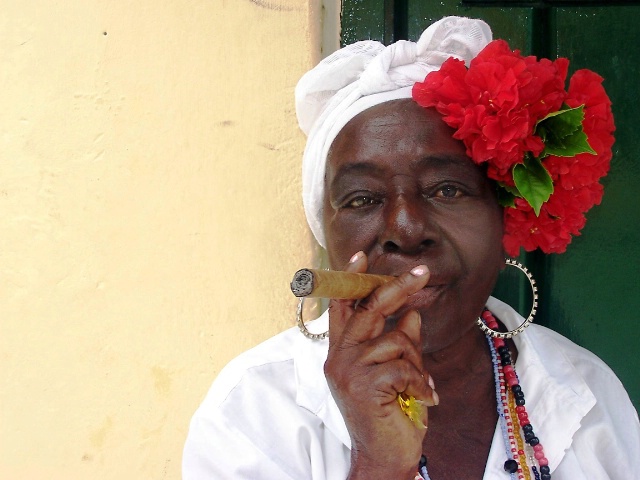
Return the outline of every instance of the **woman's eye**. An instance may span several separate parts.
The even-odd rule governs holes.
[[[359,208],[363,207],[377,203],[373,197],[367,196],[359,196],[352,199],[346,203],[345,208]]]
[[[447,185],[438,189],[435,196],[437,197],[450,198],[454,198],[458,197],[462,195],[462,191],[457,187],[451,185]]]

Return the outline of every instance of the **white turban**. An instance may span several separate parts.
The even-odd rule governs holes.
[[[461,59],[467,64],[491,41],[492,35],[489,27],[484,21],[458,17],[446,17],[428,27],[417,42],[399,41],[386,47],[377,41],[363,41],[344,47],[326,58],[301,78],[295,89],[296,111],[300,127],[308,137],[303,159],[303,202],[308,223],[318,243],[325,248],[322,216],[326,159],[332,142],[348,121],[366,109],[387,101],[403,98],[410,98],[413,84],[423,80],[429,72],[438,70],[444,61],[451,57]]]

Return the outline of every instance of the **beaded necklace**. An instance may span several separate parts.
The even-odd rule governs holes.
[[[491,354],[496,392],[497,411],[504,440],[507,459],[504,465],[505,472],[509,474],[512,480],[532,480],[532,475],[535,480],[551,480],[550,468],[541,443],[534,432],[525,407],[525,398],[512,362],[510,351],[503,339],[486,336]],[[427,456],[422,455],[415,480],[431,480],[427,470]],[[496,319],[489,310],[485,309],[482,314],[482,319],[489,328],[496,330],[498,326]]]

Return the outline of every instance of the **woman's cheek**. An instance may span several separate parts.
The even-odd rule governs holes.
[[[338,212],[325,222],[325,235],[327,242],[327,248],[330,262],[333,268],[342,268],[355,252],[362,250],[367,254],[373,243],[375,243],[377,223],[375,219],[357,216],[350,212],[345,213]]]

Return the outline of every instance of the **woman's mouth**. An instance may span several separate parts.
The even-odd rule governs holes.
[[[419,291],[409,296],[404,308],[418,310],[423,308],[427,308],[433,305],[442,295],[447,286],[443,284],[435,285],[429,285],[429,284]]]

